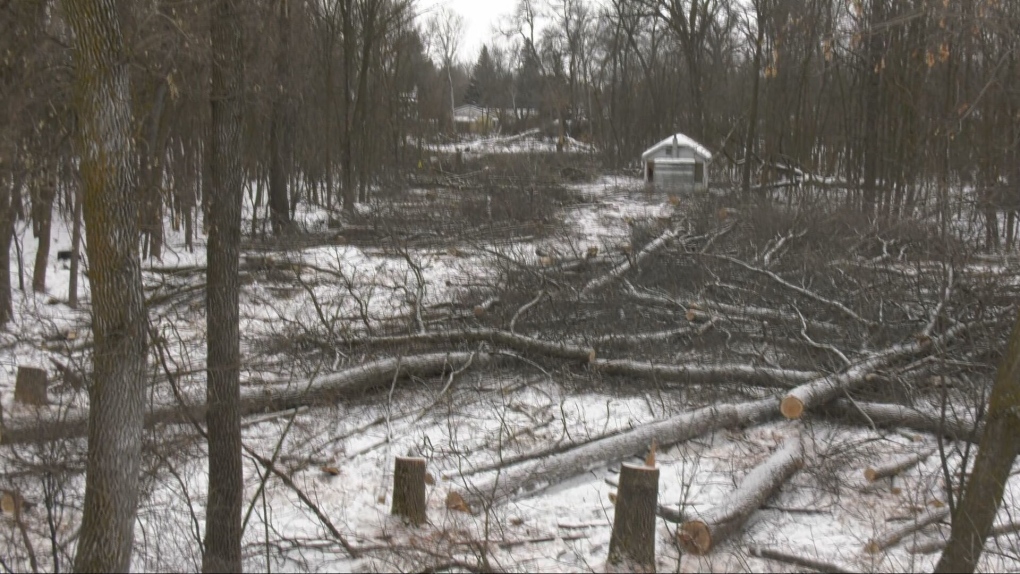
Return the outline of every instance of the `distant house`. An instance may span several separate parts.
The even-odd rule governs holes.
[[[677,133],[657,143],[642,154],[645,181],[663,187],[672,187],[690,191],[707,189],[708,177],[706,166],[712,159],[711,153],[700,144],[682,133]]]
[[[464,104],[454,109],[454,121],[457,132],[463,133],[487,134],[495,129],[498,123],[498,118],[497,110],[487,108],[483,108],[472,104]]]

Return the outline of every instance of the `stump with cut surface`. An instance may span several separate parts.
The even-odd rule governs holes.
[[[424,458],[410,457],[397,457],[395,461],[394,478],[394,487],[391,514],[402,517],[415,526],[424,524],[426,520],[425,490],[426,462]]]
[[[19,366],[16,380],[15,393],[14,397],[16,402],[20,402],[25,404],[41,406],[48,405],[47,386],[47,375],[45,370],[39,368]]]
[[[655,526],[658,490],[659,469],[640,465],[623,464],[621,470],[614,520],[609,548],[608,563],[615,565],[626,565],[653,572],[655,568]]]

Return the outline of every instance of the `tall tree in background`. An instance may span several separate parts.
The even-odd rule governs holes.
[[[289,53],[290,23],[290,0],[277,0],[277,18],[279,37],[274,67],[276,85],[272,86],[273,99],[271,112],[269,145],[270,149],[269,202],[271,214],[271,221],[273,232],[278,234],[287,230],[290,224],[287,184],[289,175],[287,167],[290,154],[290,132],[286,116],[288,108],[286,98],[289,93],[288,70],[287,58]]]
[[[240,135],[243,109],[243,61],[240,0],[216,0],[211,17],[212,54],[211,121],[206,159],[210,178],[205,193],[209,200],[207,271],[207,411],[209,479],[203,572],[239,572],[241,568],[241,517],[243,498],[243,480],[241,450],[239,369],[239,254],[241,231],[242,176]]]
[[[453,76],[453,69],[458,50],[465,30],[465,19],[458,13],[442,7],[430,18],[427,24],[433,51],[439,59],[446,72],[450,91],[450,126],[452,131],[454,127],[454,112],[455,106]]]
[[[116,3],[112,0],[64,0],[63,5],[74,35],[75,92],[81,179],[84,191],[84,209],[92,305],[94,343],[92,384],[89,390],[88,452],[83,516],[74,567],[79,572],[126,571],[130,564],[138,494],[142,425],[144,416],[147,315],[144,304],[140,267],[138,217],[128,64]]]

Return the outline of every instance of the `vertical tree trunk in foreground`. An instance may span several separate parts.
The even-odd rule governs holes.
[[[655,572],[655,528],[658,488],[659,469],[650,467],[622,464],[619,486],[610,543],[608,560],[609,564],[631,567],[638,567],[645,571]]]
[[[213,9],[211,30],[213,55],[211,98],[211,127],[206,159],[210,178],[204,194],[209,200],[208,222],[207,273],[207,420],[209,451],[209,479],[203,572],[239,572],[241,568],[241,519],[243,500],[243,480],[241,450],[239,365],[239,250],[241,234],[242,170],[240,161],[243,73],[240,0],[217,0]]]
[[[409,457],[397,457],[395,461],[394,476],[394,487],[391,511],[392,515],[405,517],[412,524],[416,526],[426,523],[425,479],[426,471],[426,462],[425,458]]]
[[[935,572],[973,572],[1003,497],[1004,489],[1020,446],[1020,318],[1019,316],[996,377],[990,398],[985,427],[974,466],[961,500],[952,517],[952,527],[949,542],[936,567]]]
[[[75,94],[84,216],[89,261],[94,343],[92,384],[89,390],[88,452],[83,516],[74,567],[79,572],[126,571],[130,565],[138,492],[142,428],[144,415],[146,347],[146,313],[143,299],[138,241],[136,182],[128,62],[114,0],[64,0],[63,5],[74,34]]]

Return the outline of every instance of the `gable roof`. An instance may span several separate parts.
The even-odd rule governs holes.
[[[703,157],[709,162],[712,158],[712,154],[703,146],[694,140],[682,133],[677,133],[664,139],[643,152],[642,156],[642,160],[664,148],[671,145],[678,145],[684,147],[692,148],[696,154]]]

